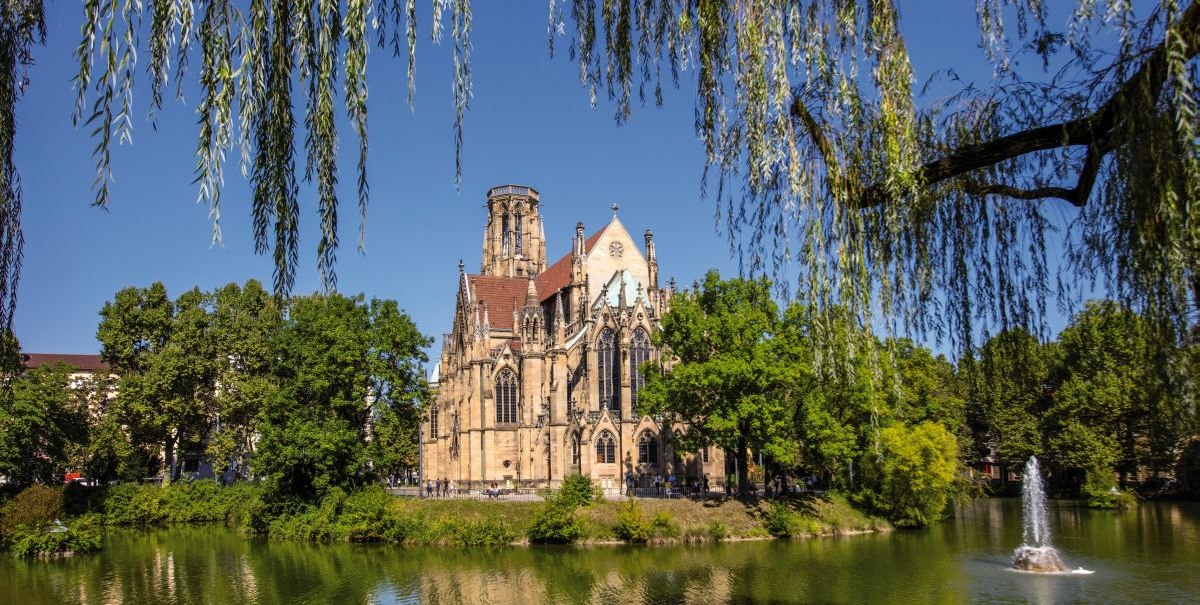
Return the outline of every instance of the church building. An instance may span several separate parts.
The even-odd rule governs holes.
[[[460,260],[452,329],[443,335],[441,355],[431,379],[434,400],[421,428],[422,480],[451,479],[459,490],[491,487],[556,487],[568,474],[581,473],[612,493],[623,492],[626,479],[632,477],[639,487],[649,487],[654,476],[675,474],[681,482],[708,476],[712,489],[723,484],[724,457],[717,447],[695,452],[675,451],[673,437],[686,429],[686,425],[636,413],[644,361],[665,363],[650,337],[669,307],[673,288],[660,288],[658,264],[652,232],[648,228],[640,245],[619,221],[615,205],[611,222],[588,236],[582,222],[577,223],[568,254],[549,264],[538,191],[526,186],[506,185],[489,189],[479,274],[466,273]]]

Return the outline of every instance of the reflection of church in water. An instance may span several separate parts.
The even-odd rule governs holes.
[[[635,414],[638,392],[644,382],[639,366],[647,360],[660,360],[649,338],[669,304],[673,289],[660,289],[653,234],[647,229],[641,251],[614,213],[611,222],[588,237],[578,222],[569,253],[550,266],[547,262],[544,229],[539,213],[539,194],[530,187],[510,185],[492,188],[487,195],[488,221],[484,232],[482,265],[479,275],[460,271],[452,331],[444,335],[441,356],[433,377],[434,403],[421,430],[423,479],[450,478],[462,490],[495,483],[509,487],[557,485],[565,475],[578,472],[592,477],[599,485],[618,490],[629,472],[645,487],[656,473],[696,479],[707,473],[712,486],[722,485],[723,455],[716,447],[693,453],[674,451],[672,437],[687,425],[664,426],[662,419]]]

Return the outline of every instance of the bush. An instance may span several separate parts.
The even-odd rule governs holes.
[[[11,550],[14,557],[54,556],[84,553],[99,550],[102,545],[96,515],[88,515],[72,521],[68,527],[60,524],[42,525],[21,525],[16,528],[13,535]]]
[[[21,526],[40,527],[63,517],[63,489],[34,484],[23,490],[0,508],[0,538],[12,540]]]
[[[1112,472],[1107,469],[1095,469],[1087,472],[1084,484],[1081,490],[1081,494],[1086,500],[1088,506],[1094,508],[1117,509],[1125,510],[1137,505],[1137,497],[1131,492],[1117,489],[1115,479]]]
[[[570,507],[583,506],[588,506],[602,497],[602,492],[593,483],[590,477],[579,474],[573,474],[567,476],[563,481],[562,485],[555,497],[560,503]]]
[[[564,505],[561,500],[557,499],[545,503],[535,511],[527,532],[528,539],[533,543],[548,544],[564,544],[573,542],[582,535],[583,529],[576,515],[574,506]]]
[[[501,546],[510,544],[518,538],[518,532],[503,521],[487,520],[464,522],[457,523],[453,532],[454,542],[461,546]]]
[[[277,515],[269,522],[268,531],[269,536],[274,539],[309,542],[322,542],[346,537],[344,526],[340,525],[338,517],[342,506],[346,498],[345,493],[339,488],[330,488],[317,505],[289,502],[281,506],[287,512]]]
[[[728,530],[722,522],[713,520],[709,525],[707,529],[707,532],[710,538],[716,541],[724,540],[728,535]]]
[[[789,537],[803,534],[803,519],[782,502],[773,502],[769,510],[763,518],[763,526],[770,535],[778,537]]]
[[[897,525],[920,527],[929,525],[942,517],[955,484],[958,461],[958,449],[955,437],[939,423],[925,422],[912,428],[899,423],[881,430],[878,437],[879,456],[866,456],[864,463],[864,478],[870,490],[863,494],[864,498]]]
[[[261,488],[252,484],[218,485],[215,481],[206,480],[191,482],[176,482],[164,487],[153,485],[123,484],[110,487],[102,500],[106,524],[115,525],[143,526],[176,523],[202,523],[221,522],[245,524],[251,522],[252,512],[261,505]]]
[[[641,510],[632,499],[620,506],[617,518],[617,523],[613,530],[614,535],[624,541],[632,543],[646,543],[651,536],[652,526],[645,518]]]
[[[654,517],[651,522],[655,535],[659,537],[666,537],[670,538],[677,537],[680,533],[678,524],[674,522],[670,515],[664,511],[660,511]]]
[[[338,516],[336,534],[341,535],[354,542],[371,542],[384,541],[391,532],[388,526],[393,519],[388,512],[393,499],[382,487],[372,486],[347,496],[342,503]]]

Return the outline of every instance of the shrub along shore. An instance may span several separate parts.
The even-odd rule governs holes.
[[[715,498],[705,499],[607,501],[585,481],[570,481],[543,502],[411,499],[394,496],[375,486],[348,493],[333,487],[318,502],[267,501],[265,490],[254,484],[220,486],[208,480],[164,486],[127,484],[95,489],[72,485],[62,488],[34,486],[9,499],[0,509],[0,541],[16,556],[55,556],[99,549],[99,530],[104,527],[150,527],[189,524],[220,523],[275,540],[377,542],[419,546],[495,546],[548,543],[561,544],[674,543],[806,537],[890,530],[887,521],[861,513],[840,495],[814,496],[768,502]]]

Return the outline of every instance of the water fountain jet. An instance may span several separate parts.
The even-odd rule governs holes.
[[[1051,536],[1046,498],[1036,457],[1031,457],[1025,465],[1022,492],[1023,521],[1024,525],[1023,544],[1014,551],[1013,569],[1024,571],[1042,573],[1058,573],[1065,572],[1066,568],[1057,552],[1051,545],[1050,540]]]

